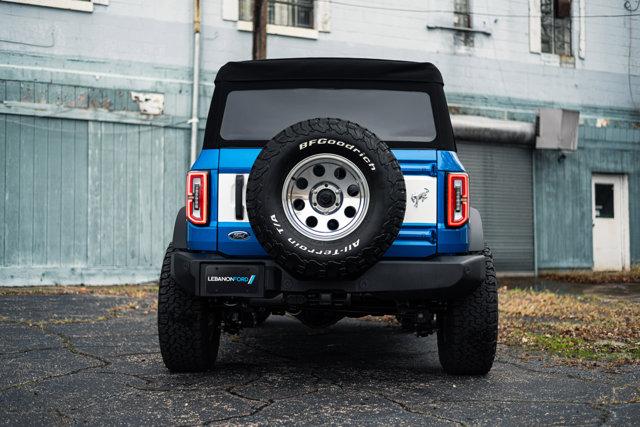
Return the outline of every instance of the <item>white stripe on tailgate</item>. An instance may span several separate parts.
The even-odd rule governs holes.
[[[218,175],[218,222],[249,222],[246,207],[246,190],[249,174],[243,174],[244,178],[244,183],[242,199],[244,210],[244,220],[239,220],[235,218],[235,207],[236,203],[235,196],[235,179],[237,174],[232,174],[227,173]]]
[[[417,175],[407,175],[404,177],[407,195],[407,202],[404,222],[409,223],[420,223],[435,224],[437,220],[437,177]],[[246,210],[246,185],[248,181],[248,174],[244,174],[243,202],[244,210],[244,220],[237,220],[235,216],[235,178],[237,174],[218,174],[218,222],[248,222],[248,218]]]
[[[422,223],[435,224],[437,220],[437,177],[417,175],[404,175],[407,198],[407,202],[404,220],[405,223]]]

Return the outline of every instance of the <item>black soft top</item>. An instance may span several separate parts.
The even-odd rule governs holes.
[[[227,98],[233,91],[292,88],[371,89],[426,92],[430,98],[436,132],[435,140],[428,142],[400,141],[386,141],[391,148],[456,150],[452,128],[445,96],[442,77],[438,69],[431,63],[377,59],[351,58],[292,58],[234,62],[229,62],[220,68],[215,79],[215,88],[207,121],[204,142],[204,149],[227,147],[231,148],[264,146],[267,141],[245,140],[225,140],[220,133],[226,106]],[[247,117],[247,122],[250,127],[251,118]]]
[[[435,83],[443,84],[442,76],[437,68],[431,63],[391,60],[348,58],[294,58],[290,59],[277,59],[230,62],[221,67],[217,74],[215,82],[246,82],[269,81],[309,80],[348,80],[406,82]]]

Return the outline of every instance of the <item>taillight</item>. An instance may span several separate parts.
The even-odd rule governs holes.
[[[208,172],[202,171],[192,171],[187,173],[186,200],[186,207],[187,219],[192,223],[198,225],[202,225],[207,223],[208,219]]]
[[[469,218],[469,181],[467,173],[449,173],[447,176],[447,226],[452,227],[459,227],[465,224]]]

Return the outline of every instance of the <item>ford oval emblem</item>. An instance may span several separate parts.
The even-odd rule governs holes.
[[[245,240],[249,237],[249,233],[244,231],[233,231],[228,234],[229,238],[233,240]]]

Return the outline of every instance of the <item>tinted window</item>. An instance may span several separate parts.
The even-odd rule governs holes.
[[[355,122],[373,131],[384,141],[430,142],[436,138],[436,132],[430,98],[427,93],[403,91],[358,89],[267,89],[259,90],[234,91],[228,94],[220,134],[224,140],[269,140],[284,128],[303,120],[322,117],[341,118]]]

